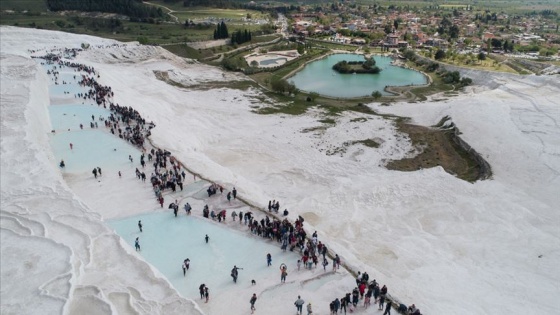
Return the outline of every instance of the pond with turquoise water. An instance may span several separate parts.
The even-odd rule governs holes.
[[[383,89],[387,86],[423,85],[428,83],[427,77],[423,74],[417,71],[396,66],[391,64],[392,58],[383,56],[374,56],[377,65],[382,71],[378,74],[342,74],[337,72],[332,69],[333,65],[340,61],[365,61],[363,55],[353,54],[333,54],[319,60],[309,63],[300,71],[287,80],[294,84],[298,89],[309,92],[314,92],[324,96],[347,98],[369,96],[375,91],[379,91],[384,95],[392,95]]]

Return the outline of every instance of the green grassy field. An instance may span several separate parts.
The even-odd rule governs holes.
[[[464,4],[440,4],[439,7],[442,8],[460,9],[463,9],[468,7],[468,5]]]
[[[187,7],[183,6],[181,1],[174,3],[166,3],[162,1],[151,1],[148,3],[159,6],[163,6],[172,11],[172,14],[178,18],[180,22],[184,22],[186,20],[201,20],[209,18],[222,19],[229,19],[239,21],[250,14],[252,20],[259,19],[265,19],[269,18],[269,14],[264,14],[259,11],[240,9],[226,9],[203,7]]]
[[[8,25],[26,27],[34,27],[51,30],[56,30],[74,33],[79,33],[104,37],[124,41],[135,41],[141,38],[145,38],[146,42],[159,44],[174,43],[178,43],[188,41],[198,41],[213,40],[214,27],[201,28],[193,27],[188,29],[181,25],[165,23],[160,24],[156,24],[122,21],[122,27],[111,28],[101,25],[109,20],[104,19],[99,19],[97,25],[87,25],[88,23],[81,25],[73,18],[52,13],[48,14],[13,14],[1,13],[0,18],[2,25]],[[230,32],[247,29],[252,32],[256,32],[260,30],[261,25],[230,25],[228,28]]]
[[[182,10],[172,13],[176,16],[181,20],[190,19],[196,20],[197,19],[204,19],[212,17],[219,19],[225,19],[240,20],[247,17],[247,15],[250,15],[252,19],[262,19],[267,18],[268,15],[262,14],[258,11],[246,10],[220,9],[216,8],[189,8],[186,11],[187,7]]]

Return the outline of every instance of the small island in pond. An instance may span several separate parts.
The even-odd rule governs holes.
[[[337,72],[346,74],[349,73],[362,73],[375,74],[380,73],[381,69],[375,65],[375,61],[372,56],[364,61],[348,61],[344,60],[337,63],[331,67]]]

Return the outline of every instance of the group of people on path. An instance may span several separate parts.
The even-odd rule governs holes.
[[[294,304],[296,307],[296,312],[300,315],[302,315],[303,307],[303,306],[305,303],[305,302],[298,294],[298,297]],[[311,315],[313,313],[312,311],[312,307],[311,303],[308,303],[307,306],[306,311],[307,309],[307,315]]]
[[[154,123],[147,124],[137,111],[130,107],[121,106],[110,101],[114,95],[110,87],[100,85],[95,78],[96,73],[93,68],[75,63],[65,62],[56,57],[49,56],[43,58],[52,63],[58,63],[59,67],[65,66],[76,68],[76,71],[84,71],[91,76],[83,75],[78,84],[91,88],[85,93],[79,93],[75,97],[94,100],[100,106],[109,107],[111,114],[105,122],[105,127],[110,129],[112,133],[144,150],[139,159],[142,170],[147,166],[144,145],[145,138],[149,136],[151,128],[155,127]],[[301,264],[307,269],[316,268],[321,257],[321,264],[325,272],[329,263],[327,258],[328,250],[325,244],[317,240],[317,231],[309,239],[303,227],[304,219],[300,216],[293,224],[286,218],[282,220],[275,217],[266,216],[259,221],[255,220],[252,212],[233,211],[231,215],[234,222],[238,216],[240,224],[247,225],[252,234],[278,242],[283,251],[299,250],[302,258],[296,262],[299,271]],[[186,175],[185,171],[168,150],[152,149],[147,155],[148,162],[152,162],[154,171],[149,178],[156,198],[162,208],[164,203],[163,192],[168,189],[175,193],[178,186],[182,192]],[[389,315],[391,311],[391,303],[385,305],[387,289],[385,285],[380,288],[375,279],[370,282],[367,273],[358,273],[356,288],[340,299],[336,298],[329,305],[332,314],[337,314],[339,310],[352,311],[357,307],[360,300],[364,300],[364,307],[367,308],[371,303],[371,296],[375,297],[374,304],[378,304],[378,309],[382,310],[385,304],[384,315]],[[207,204],[203,210],[203,217],[210,217],[219,221],[226,221],[226,210],[210,211]],[[214,183],[207,189],[208,197],[217,194],[218,189],[222,195],[225,188]],[[268,212],[279,213],[280,201],[273,200],[268,202]],[[209,288],[202,283],[199,288],[201,298],[209,302]],[[305,301],[299,295],[294,304],[299,315],[301,315]],[[280,282],[284,283],[288,274],[286,264],[280,266]],[[234,283],[237,283],[240,267],[234,266],[230,273]],[[337,254],[332,258],[333,272],[340,268],[340,258]],[[234,188],[225,195],[228,202],[237,198],[237,190]],[[190,259],[186,258],[182,264],[184,277],[190,266]],[[169,205],[177,217],[179,204],[176,200]],[[254,293],[250,300],[251,310],[254,313],[257,297]],[[143,181],[147,178],[144,172],[136,168],[136,176]],[[102,175],[100,166],[91,170],[95,178]],[[420,311],[413,305],[407,309],[411,314],[419,315]],[[192,207],[187,203],[183,206],[187,215],[191,214]],[[135,240],[135,251],[141,251],[139,236]],[[270,253],[266,254],[267,266],[272,266],[272,257]],[[312,305],[308,302],[307,315],[312,314]],[[142,222],[138,221],[139,232],[143,232]],[[205,242],[209,243],[209,236],[205,235]],[[52,73],[57,76],[56,65]],[[129,155],[129,160],[133,163],[133,158]],[[59,165],[65,167],[64,160]],[[284,216],[289,214],[286,208]],[[70,143],[70,150],[74,145]],[[399,305],[400,311],[403,305]]]
[[[118,130],[118,136],[130,143],[144,150],[144,141],[146,137],[150,135],[150,129],[156,126],[152,123],[146,124],[146,122],[137,111],[130,107],[121,106],[112,102],[114,94],[110,86],[105,86],[98,83],[97,80],[100,76],[93,67],[74,62],[66,61],[62,59],[62,54],[70,55],[70,57],[75,57],[78,50],[71,50],[71,55],[65,50],[58,54],[50,53],[44,56],[34,57],[46,60],[40,64],[52,65],[52,68],[47,71],[47,75],[52,75],[56,85],[60,74],[59,70],[65,67],[73,69],[80,74],[72,76],[79,86],[87,88],[87,92],[81,92],[74,95],[75,98],[94,101],[97,105],[106,108],[108,104],[111,113],[107,120],[100,116],[99,120],[104,122],[106,128],[110,128],[111,133],[115,135]],[[99,166],[92,171],[95,178],[102,175]],[[97,128],[98,124],[93,114],[90,128]],[[65,168],[65,163],[63,159],[59,164],[60,168]],[[73,150],[74,144],[70,143],[70,149]],[[80,124],[80,128],[83,129],[83,124]],[[68,84],[64,80],[62,84]]]

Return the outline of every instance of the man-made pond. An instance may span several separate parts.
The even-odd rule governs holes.
[[[428,80],[426,76],[419,72],[401,67],[391,65],[392,58],[383,56],[374,56],[377,65],[382,71],[378,74],[341,74],[333,70],[332,66],[338,62],[343,60],[350,61],[364,61],[364,56],[355,54],[334,54],[322,59],[309,63],[300,71],[287,80],[295,85],[298,89],[309,92],[315,92],[322,95],[333,97],[341,97],[345,98],[369,96],[375,91],[379,91],[384,95],[392,95],[383,89],[387,86],[396,86],[419,85],[427,84]]]
[[[270,59],[265,59],[260,61],[259,64],[261,66],[275,65],[279,65],[284,64],[287,60],[287,58],[285,57],[270,57]]]

